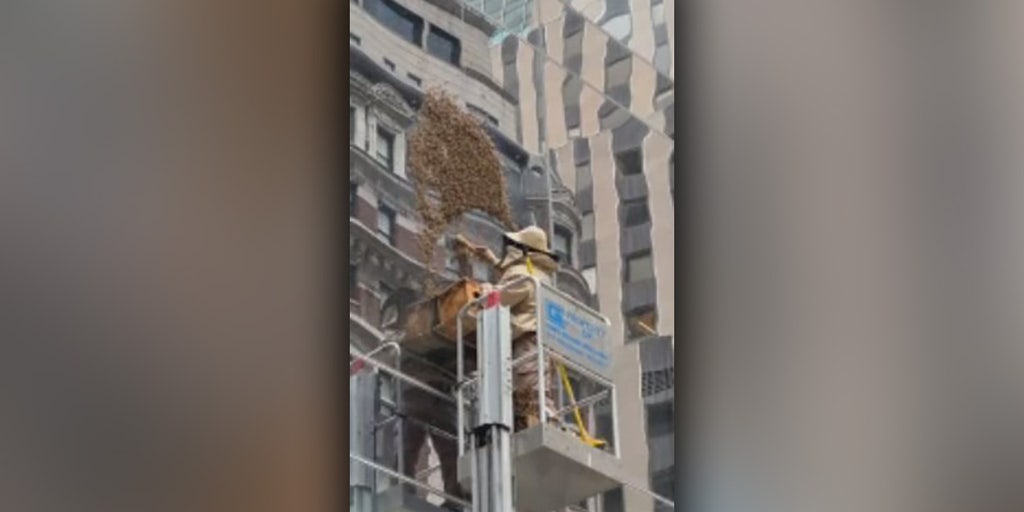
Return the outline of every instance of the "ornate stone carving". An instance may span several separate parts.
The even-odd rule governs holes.
[[[358,239],[359,238],[350,237],[350,262],[357,265],[363,262],[366,255],[367,248],[364,242]]]
[[[363,75],[357,72],[350,72],[350,94],[353,96],[363,97],[364,98],[372,94],[373,84]]]
[[[379,101],[383,105],[391,109],[398,115],[402,117],[406,120],[411,120],[415,113],[411,106],[408,104],[397,90],[389,84],[385,83],[377,83],[372,86],[371,93],[375,100]]]

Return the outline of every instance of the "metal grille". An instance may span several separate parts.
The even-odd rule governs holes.
[[[668,368],[659,370],[643,372],[641,385],[642,389],[642,396],[647,397],[665,391],[673,389],[674,385],[674,368]]]

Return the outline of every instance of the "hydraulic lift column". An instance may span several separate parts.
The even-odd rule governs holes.
[[[486,306],[478,318],[477,335],[478,374],[480,378],[478,412],[472,432],[474,450],[472,459],[473,483],[473,512],[512,512],[513,492],[511,437],[513,427],[512,386],[511,330],[509,309],[500,305],[498,292],[494,292],[485,301]]]
[[[377,372],[365,372],[351,377],[350,384],[350,444],[352,451],[367,460],[375,460],[374,453],[375,436],[373,430],[376,419],[376,405],[378,378]],[[374,469],[355,461],[350,461],[350,492],[352,497],[351,512],[372,512],[376,477]]]

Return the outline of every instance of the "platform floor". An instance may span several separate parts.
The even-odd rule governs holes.
[[[381,492],[376,495],[376,512],[451,512],[448,510],[432,504],[423,497],[417,496],[414,491],[407,486],[401,485],[395,485]]]
[[[547,425],[540,425],[517,433],[512,437],[513,469],[516,492],[514,496],[514,509],[518,512],[551,512],[571,505],[575,505],[590,497],[615,489],[621,485],[621,463],[613,454],[587,446],[575,436],[560,429]],[[458,473],[460,481],[465,488],[471,488],[470,472],[472,451],[459,460]]]

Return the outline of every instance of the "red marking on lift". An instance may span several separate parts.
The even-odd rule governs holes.
[[[365,365],[365,361],[361,359],[357,359],[350,367],[350,375],[357,374]]]
[[[487,295],[485,306],[485,309],[489,309],[498,306],[500,303],[500,294],[498,291],[494,291]]]

